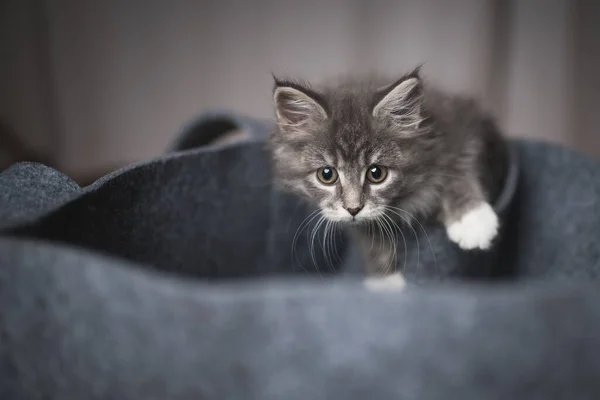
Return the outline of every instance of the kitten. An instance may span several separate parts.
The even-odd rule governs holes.
[[[380,77],[347,78],[316,88],[304,83],[276,78],[273,92],[277,124],[269,138],[274,178],[284,188],[312,201],[329,220],[346,222],[354,227],[367,262],[367,274],[381,276],[395,272],[396,265],[390,265],[390,253],[378,257],[372,250],[374,240],[383,240],[367,233],[365,222],[375,221],[384,214],[400,223],[413,223],[415,219],[437,218],[445,226],[449,239],[465,250],[489,249],[498,233],[499,219],[490,204],[499,193],[506,169],[507,149],[506,143],[490,115],[486,114],[473,99],[449,95],[424,82],[419,67],[392,83]]]

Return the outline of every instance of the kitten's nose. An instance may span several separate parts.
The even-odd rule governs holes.
[[[353,216],[357,215],[362,209],[364,207],[360,206],[362,207],[350,208],[346,208],[347,211]]]

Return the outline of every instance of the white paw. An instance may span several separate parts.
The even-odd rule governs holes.
[[[405,281],[400,273],[395,273],[390,275],[382,276],[372,276],[365,278],[364,282],[367,287],[368,288],[375,291],[386,291],[401,290],[405,285]]]
[[[497,215],[488,203],[481,203],[481,204],[463,215],[458,221],[454,222],[447,226],[447,233],[450,239],[457,244],[463,249],[467,250],[479,248],[484,250],[490,247],[498,232],[499,221]]]

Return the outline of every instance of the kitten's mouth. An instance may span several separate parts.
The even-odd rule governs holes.
[[[348,220],[348,223],[352,225],[359,225],[370,222],[369,221],[369,219],[364,217],[352,217],[352,218]]]
[[[363,224],[368,223],[374,219],[372,214],[368,214],[363,215],[360,213],[357,215],[351,215],[345,212],[335,211],[337,212],[328,211],[324,210],[324,214],[327,219],[334,222],[350,225],[359,225]]]

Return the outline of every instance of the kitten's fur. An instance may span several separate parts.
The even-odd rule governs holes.
[[[377,258],[369,252],[374,238],[367,235],[360,222],[370,221],[384,213],[398,222],[412,222],[412,217],[422,219],[435,217],[446,226],[449,238],[465,249],[488,249],[497,233],[498,219],[490,205],[502,185],[506,168],[506,144],[492,118],[482,110],[474,100],[445,94],[422,80],[419,67],[394,82],[377,77],[357,78],[343,78],[332,84],[314,88],[305,83],[275,78],[274,96],[277,124],[269,139],[274,177],[283,187],[308,199],[318,206],[327,218],[337,221],[347,221],[356,227],[368,262],[367,273],[385,275],[395,271],[395,266],[390,267],[387,256]],[[372,165],[385,166],[389,173],[381,184],[371,184],[365,178],[367,168]],[[317,170],[323,167],[334,167],[340,176],[334,185],[324,185],[317,178]],[[347,209],[362,208],[354,217]],[[385,206],[396,207],[395,213]]]

